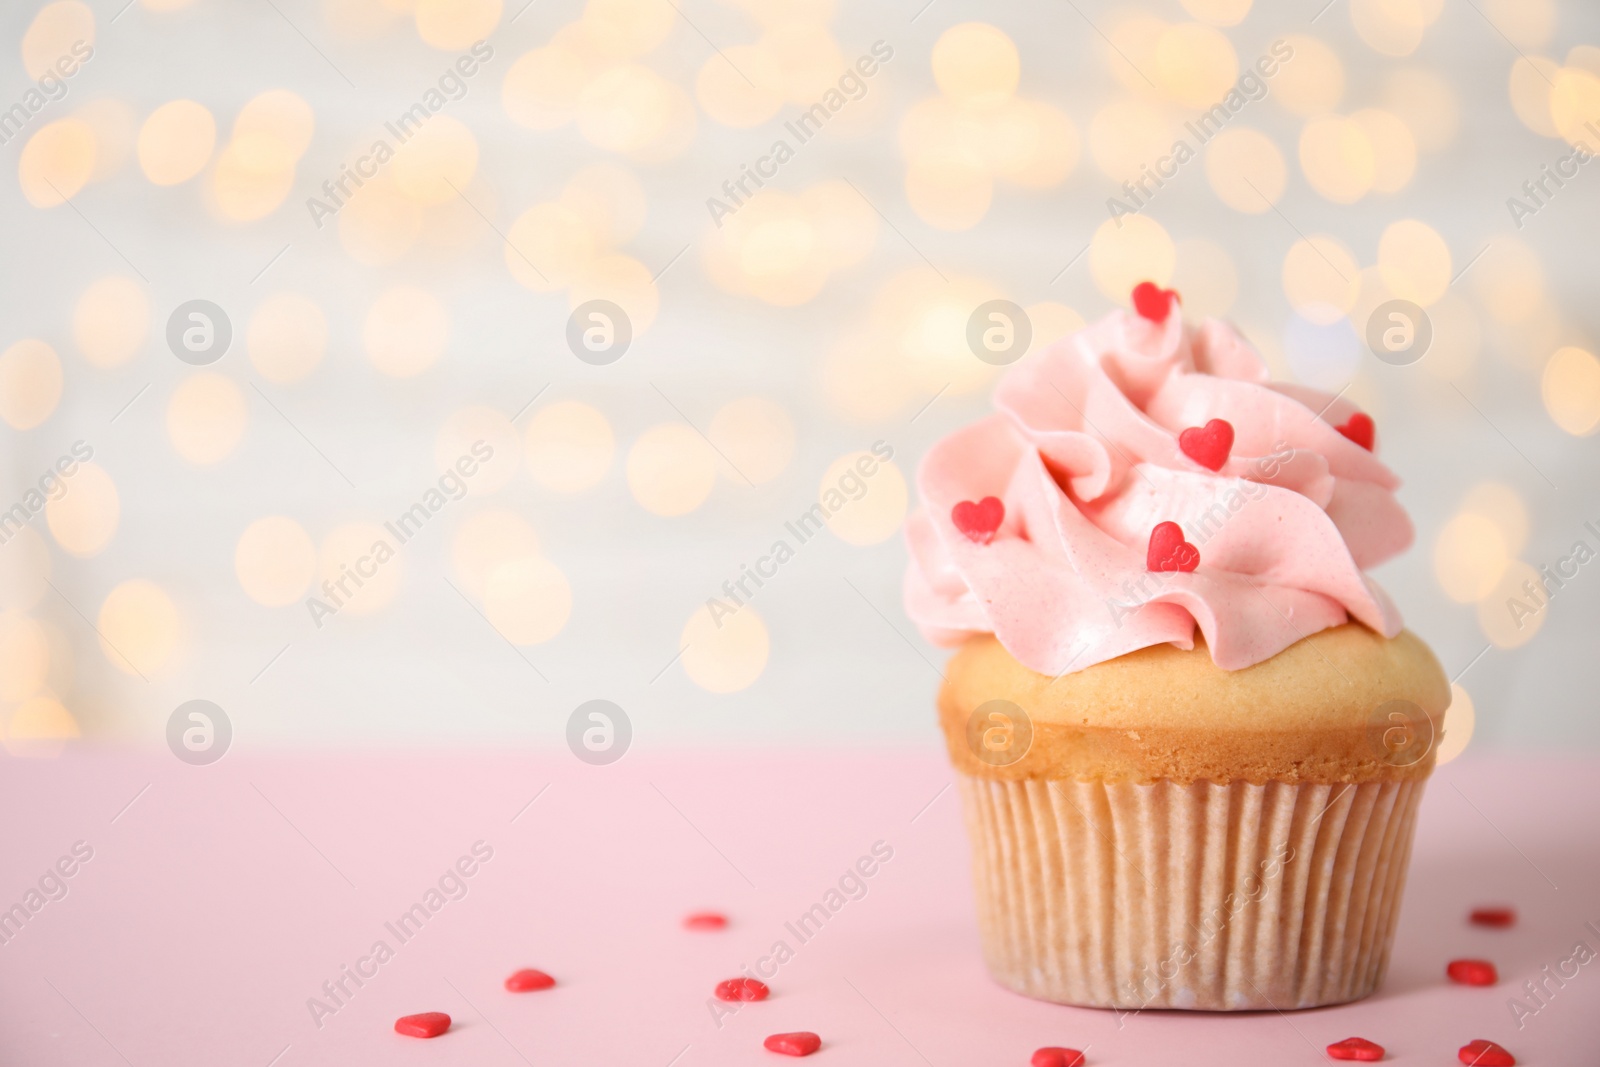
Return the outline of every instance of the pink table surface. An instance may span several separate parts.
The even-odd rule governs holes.
[[[1600,765],[1595,760],[1467,757],[1439,770],[1426,794],[1397,946],[1383,990],[1362,1004],[1286,1014],[1115,1013],[1035,1003],[992,984],[979,959],[958,801],[940,753],[902,750],[632,753],[613,766],[587,767],[564,751],[236,755],[199,768],[160,754],[83,750],[48,759],[6,759],[0,771],[0,804],[9,831],[0,861],[0,908],[19,901],[79,841],[94,853],[0,950],[0,1064],[32,1067],[394,1065],[620,1064],[665,1067],[793,1062],[761,1049],[768,1033],[818,1031],[826,1043],[810,1064],[1024,1065],[1039,1045],[1087,1047],[1091,1064],[1325,1064],[1324,1045],[1357,1034],[1383,1043],[1393,1063],[1450,1065],[1470,1038],[1497,1039],[1530,1066],[1600,1063],[1600,961],[1584,966],[1519,1028],[1506,1003],[1527,979],[1569,957],[1579,940],[1600,951],[1600,848]],[[717,1023],[706,1003],[714,983],[756,963],[781,939],[795,951],[770,980],[774,996]],[[880,840],[894,856],[806,943],[786,928]],[[387,928],[481,840],[493,855],[403,943]],[[381,940],[394,950],[389,959],[317,1024],[307,1002]],[[395,1017],[428,1009],[449,1012],[456,1024],[445,1037],[424,1042],[392,1033]],[[1444,981],[1446,960],[1484,956],[1500,966],[1499,986],[1468,989]],[[1472,905],[1513,902],[1522,920],[1505,932],[1468,926]],[[558,977],[555,990],[518,996],[501,988],[506,974],[527,965]],[[733,923],[722,933],[686,932],[680,919],[696,909],[721,909]]]

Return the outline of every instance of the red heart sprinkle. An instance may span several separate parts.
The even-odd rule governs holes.
[[[1467,959],[1459,959],[1450,962],[1447,966],[1447,975],[1451,980],[1460,984],[1483,986],[1496,984],[1498,975],[1495,967],[1490,961]]]
[[[771,1051],[792,1056],[807,1056],[817,1051],[821,1045],[820,1036],[811,1032],[794,1032],[771,1035],[764,1040],[764,1047]]]
[[[1336,1060],[1373,1062],[1381,1060],[1385,1052],[1383,1046],[1359,1037],[1352,1037],[1329,1045],[1326,1050],[1329,1057]]]
[[[1085,1060],[1084,1054],[1078,1050],[1060,1047],[1044,1047],[1035,1051],[1030,1061],[1031,1067],[1083,1067]]]
[[[1475,1039],[1458,1050],[1458,1057],[1461,1063],[1474,1067],[1515,1067],[1516,1061],[1512,1054],[1494,1042],[1482,1039]]]
[[[715,994],[718,999],[726,1001],[761,1001],[768,998],[770,991],[768,986],[758,980],[744,977],[738,977],[719,982],[715,988]]]
[[[692,930],[723,930],[728,928],[728,916],[720,915],[713,911],[698,911],[684,920],[682,924]]]
[[[554,979],[546,973],[536,969],[521,969],[512,974],[505,980],[504,985],[508,991],[517,992],[539,991],[553,987],[556,983]]]
[[[972,541],[979,544],[989,544],[993,539],[1005,516],[1004,503],[999,499],[990,495],[977,502],[963,501],[955,505],[952,510],[952,520],[959,531]]]
[[[1193,427],[1183,430],[1179,436],[1179,446],[1182,452],[1201,466],[1213,471],[1219,471],[1228,459],[1235,436],[1234,428],[1228,421],[1221,419],[1211,419],[1202,427]]]
[[[1147,569],[1153,571],[1168,571],[1191,572],[1195,570],[1200,560],[1198,549],[1184,540],[1182,529],[1176,522],[1167,521],[1157,524],[1152,531],[1147,551]]]
[[[1474,909],[1470,915],[1470,922],[1476,925],[1500,928],[1512,926],[1515,922],[1516,916],[1514,910],[1508,907],[1496,907]]]
[[[1370,416],[1359,412],[1350,416],[1346,423],[1334,427],[1338,432],[1360,446],[1369,451],[1373,450],[1375,438],[1375,425]]]
[[[1137,313],[1148,320],[1158,324],[1164,323],[1168,317],[1174,304],[1182,301],[1175,289],[1163,289],[1149,281],[1144,281],[1135,286],[1132,292],[1132,302]]]
[[[426,1012],[402,1017],[396,1020],[394,1028],[397,1033],[407,1036],[422,1038],[434,1038],[446,1032],[451,1027],[451,1016],[441,1012]]]

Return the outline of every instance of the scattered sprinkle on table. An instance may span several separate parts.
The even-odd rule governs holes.
[[[1084,1054],[1079,1050],[1061,1047],[1042,1047],[1034,1052],[1030,1062],[1031,1067],[1083,1067],[1085,1060]]]
[[[506,990],[514,992],[526,992],[543,990],[553,987],[556,983],[553,977],[537,969],[521,969],[509,976],[504,983]]]
[[[1497,972],[1495,966],[1490,961],[1471,959],[1458,959],[1449,962],[1447,966],[1447,976],[1453,981],[1459,984],[1479,986],[1486,986],[1495,984],[1497,980]]]
[[[1516,920],[1516,913],[1511,907],[1486,907],[1472,910],[1470,914],[1470,922],[1475,925],[1497,928],[1504,928],[1512,926]]]
[[[401,1017],[395,1021],[394,1028],[397,1033],[407,1036],[419,1038],[434,1038],[446,1032],[451,1027],[451,1018],[448,1014],[440,1012],[426,1012]]]
[[[1474,1039],[1459,1050],[1458,1055],[1460,1062],[1471,1067],[1515,1067],[1516,1061],[1512,1054],[1494,1042],[1482,1039]]]
[[[1380,1061],[1386,1052],[1382,1046],[1360,1037],[1351,1037],[1327,1046],[1327,1053],[1330,1058],[1337,1060],[1371,1062]]]
[[[698,931],[715,931],[725,929],[728,924],[728,919],[722,914],[711,912],[692,913],[684,919],[684,924],[687,929]]]
[[[820,1036],[811,1032],[792,1032],[772,1035],[766,1038],[763,1044],[769,1051],[792,1056],[807,1056],[817,1051],[821,1045]]]
[[[714,991],[717,998],[726,1001],[761,1001],[767,999],[770,993],[769,987],[758,980],[745,977],[738,977],[718,982]]]

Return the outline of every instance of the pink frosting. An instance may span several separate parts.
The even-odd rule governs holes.
[[[1391,638],[1402,628],[1395,606],[1362,571],[1404,550],[1414,537],[1411,523],[1393,495],[1399,479],[1371,453],[1336,429],[1359,411],[1350,402],[1301,386],[1268,382],[1264,362],[1230,325],[1213,319],[1188,327],[1175,308],[1162,325],[1119,311],[1009,369],[994,395],[998,412],[934,444],[917,472],[923,507],[907,520],[906,610],[929,640],[951,646],[976,633],[992,632],[1022,664],[1058,676],[1152,645],[1192,648],[1197,625],[1217,666],[1233,671],[1263,661],[1304,637],[1352,618]],[[1201,556],[1193,572],[1149,571],[1146,553],[1154,526],[1168,520],[1178,522]],[[1179,448],[1179,434],[1222,418],[1236,431],[1230,456],[1218,472],[1199,465]],[[1000,497],[1006,515],[991,543],[978,544],[959,531],[950,516],[956,503]]]

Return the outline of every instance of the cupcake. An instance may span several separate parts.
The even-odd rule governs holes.
[[[1028,996],[1082,1006],[1227,1010],[1303,1008],[1360,999],[1381,983],[1393,940],[1416,815],[1451,689],[1438,663],[1364,571],[1407,548],[1414,530],[1394,496],[1399,480],[1377,457],[1374,421],[1344,398],[1269,380],[1261,357],[1225,322],[1184,323],[1176,293],[1145,283],[1134,292],[1137,313],[1117,312],[1009,369],[994,394],[997,412],[938,441],[917,472],[921,507],[908,522],[907,612],[931,641],[955,648],[937,701],[969,828],[983,954],[997,981]]]

